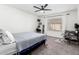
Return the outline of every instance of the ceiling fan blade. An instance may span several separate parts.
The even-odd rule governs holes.
[[[35,8],[40,9],[42,9],[36,6],[33,6]]]
[[[40,10],[36,10],[35,12],[42,11]]]
[[[53,9],[43,9],[46,11],[51,11]]]
[[[49,4],[45,4],[44,8],[46,8],[48,5]]]

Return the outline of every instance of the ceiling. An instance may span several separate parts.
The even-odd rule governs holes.
[[[47,4],[49,5],[45,8],[52,9],[52,11],[46,11],[45,13],[39,12],[35,12],[33,11],[38,10],[32,6],[38,6],[39,8],[41,4],[11,4],[10,6],[17,8],[30,13],[40,16],[43,15],[47,15],[51,14],[56,13],[67,11],[77,8],[77,4]]]

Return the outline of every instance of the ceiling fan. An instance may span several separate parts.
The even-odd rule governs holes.
[[[42,5],[40,6],[42,7],[32,6],[37,9],[39,9],[34,12],[39,12],[39,11],[43,12],[47,11],[51,11],[53,9],[47,9],[45,8],[49,5],[48,4]]]

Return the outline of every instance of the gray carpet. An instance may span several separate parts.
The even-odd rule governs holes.
[[[79,55],[79,45],[78,44],[74,44],[76,43],[74,42],[69,43],[63,39],[56,38],[50,37],[48,37],[48,39],[46,43],[46,45],[43,45],[38,48],[31,53],[33,55]]]

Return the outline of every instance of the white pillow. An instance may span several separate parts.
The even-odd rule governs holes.
[[[3,39],[3,44],[10,44],[11,42],[11,41],[5,33],[2,37]]]
[[[4,33],[2,34],[3,44],[9,44],[15,42],[15,40],[12,34],[8,31],[7,31],[0,29],[0,33]]]
[[[9,31],[5,31],[6,34],[10,41],[10,43],[11,43],[15,42],[15,38],[13,36]]]

